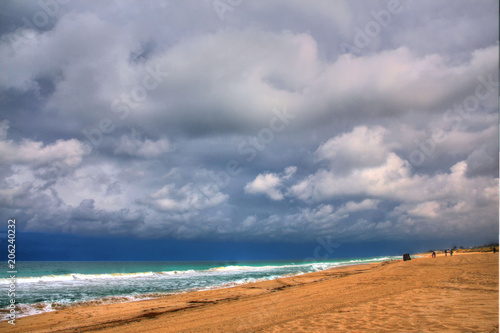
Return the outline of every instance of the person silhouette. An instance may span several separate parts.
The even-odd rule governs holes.
[[[445,255],[446,257],[447,255],[447,250],[444,251]]]

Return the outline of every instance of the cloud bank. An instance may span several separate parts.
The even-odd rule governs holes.
[[[34,2],[6,2],[1,10],[0,71],[1,120],[0,127],[0,206],[5,218],[16,215],[25,231],[159,238],[307,242],[326,235],[340,242],[362,241],[455,239],[486,243],[498,230],[498,1],[398,1],[363,3],[319,1],[273,1],[241,3],[221,12],[212,1],[165,1],[141,3],[60,3],[46,8]]]

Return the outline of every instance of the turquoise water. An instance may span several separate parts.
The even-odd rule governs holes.
[[[300,260],[264,261],[217,261],[189,262],[17,262],[16,287],[16,300],[18,316],[25,316],[54,310],[79,303],[109,303],[130,301],[160,297],[167,294],[189,291],[226,287],[246,283],[323,270],[336,267],[395,259],[397,257],[374,257],[370,258],[336,259],[309,262]],[[4,309],[9,303],[8,293],[10,281],[5,269],[1,276],[0,307]]]

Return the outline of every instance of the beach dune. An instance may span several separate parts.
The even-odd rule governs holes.
[[[15,326],[2,322],[0,328],[3,332],[155,332],[359,332],[498,332],[499,324],[498,312],[499,306],[498,254],[478,254],[456,255],[452,257],[424,258],[408,261],[396,261],[347,267],[229,288],[172,295],[159,299],[128,303],[78,307],[18,319]]]

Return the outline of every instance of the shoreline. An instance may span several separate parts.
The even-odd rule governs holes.
[[[383,330],[404,331],[498,331],[498,254],[480,254],[456,255],[452,257],[420,258],[409,261],[390,261],[337,268],[273,280],[250,283],[228,288],[174,294],[156,299],[132,302],[72,308],[19,318],[14,326],[1,321],[0,329],[11,332],[91,331],[122,332],[147,331],[157,332],[242,331],[299,331],[303,329],[315,331]]]
[[[221,289],[232,288],[249,284],[263,282],[292,277],[319,272],[332,269],[339,269],[354,266],[375,264],[387,261],[400,260],[393,258],[396,256],[381,256],[380,261],[370,262],[365,262],[356,258],[340,258],[341,262],[351,261],[348,263],[314,272],[303,272],[295,274],[285,274],[281,276],[271,276],[267,278],[261,278],[251,281],[240,282],[236,281],[229,282],[219,285],[181,290],[169,292],[153,292],[141,294],[121,295],[113,295],[61,304],[56,301],[52,302],[42,302],[30,304],[18,303],[26,308],[32,308],[25,311],[31,311],[37,313],[23,314],[18,313],[16,318],[22,318],[74,308],[98,306],[129,303],[160,299],[164,297],[181,294],[215,290]],[[8,310],[0,309],[0,315],[2,316],[8,312]],[[6,318],[0,318],[0,323],[9,320]],[[126,274],[141,274],[136,272]],[[47,306],[50,309],[46,310]]]

